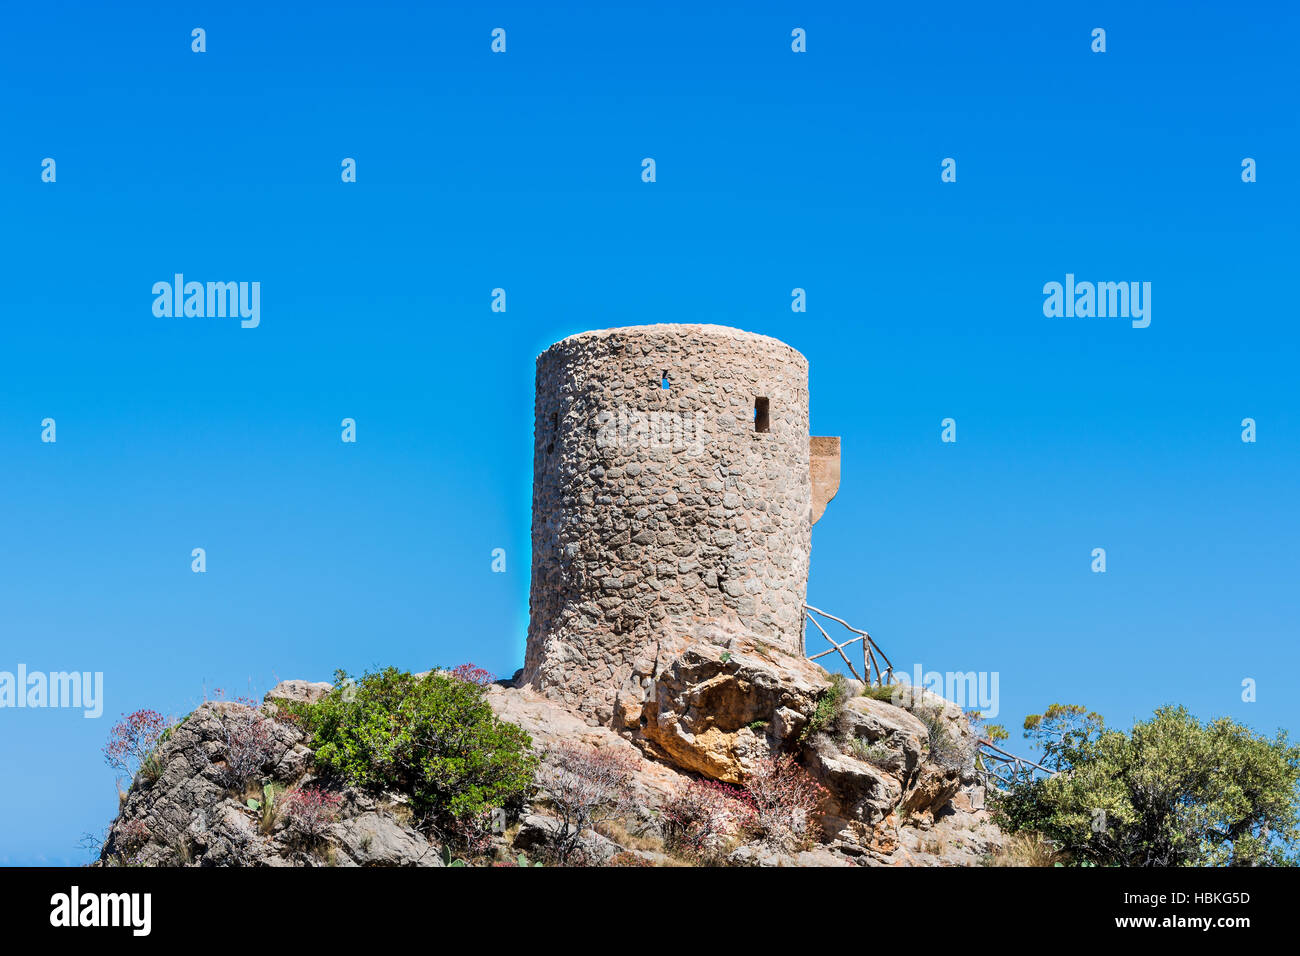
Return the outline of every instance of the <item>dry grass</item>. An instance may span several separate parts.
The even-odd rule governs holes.
[[[1019,867],[1051,867],[1058,862],[1064,862],[1066,858],[1052,843],[1040,834],[1034,833],[1019,833],[1011,836],[1009,841],[996,853],[992,854],[985,863],[990,866]]]
[[[415,814],[408,803],[389,803],[386,808],[398,824],[404,826],[414,826]]]
[[[183,836],[171,845],[172,850],[176,853],[180,866],[187,866],[191,864],[192,860],[192,849],[187,839]]]
[[[657,834],[636,832],[635,825],[629,825],[629,821],[617,817],[601,822],[599,829],[600,833],[626,849],[660,853],[665,852],[663,840]]]

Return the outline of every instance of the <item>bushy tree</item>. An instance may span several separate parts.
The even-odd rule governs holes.
[[[1284,731],[1269,739],[1225,717],[1203,724],[1181,707],[1164,707],[1127,733],[1107,728],[1100,716],[1079,706],[1053,704],[1044,714],[1028,717],[1024,734],[1043,749],[1043,765],[1057,772],[1052,778],[1021,782],[995,800],[995,812],[1004,830],[1042,833],[1077,862],[1130,866],[1295,865],[1300,837],[1300,749],[1290,745]]]
[[[312,738],[318,768],[375,791],[392,790],[409,795],[413,807],[430,824],[453,825],[519,799],[531,788],[537,763],[527,732],[496,717],[487,700],[484,685],[440,669],[419,677],[391,667],[355,680],[338,671],[334,690],[315,703],[291,708]]]

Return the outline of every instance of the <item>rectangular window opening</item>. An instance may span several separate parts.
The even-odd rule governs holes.
[[[769,399],[766,397],[756,397],[754,409],[754,428],[756,433],[768,433],[770,425],[769,414]]]

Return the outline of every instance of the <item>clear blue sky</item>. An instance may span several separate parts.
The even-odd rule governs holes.
[[[117,794],[99,751],[116,714],[145,706],[181,715],[215,688],[260,695],[279,678],[327,679],[333,670],[475,662],[506,676],[522,663],[527,612],[533,358],[553,340],[589,328],[667,321],[722,323],[778,336],[810,359],[814,433],[843,435],[843,486],[814,533],[810,601],[868,626],[902,668],[998,671],[1002,720],[1012,726],[1054,700],[1087,703],[1123,727],[1167,701],[1269,730],[1296,726],[1300,420],[1297,393],[1295,7],[1282,3],[868,5],[669,2],[615,9],[600,3],[49,3],[12,6],[0,38],[0,670],[103,670],[106,715],[0,709],[0,862],[82,862],[78,838],[112,819]],[[154,318],[151,285],[179,271],[192,279],[261,281],[261,327],[245,331],[234,319]],[[1042,286],[1070,272],[1082,279],[1152,282],[1152,322],[1044,318]],[[488,51],[492,27],[507,29],[507,54]],[[957,444],[939,442],[942,418],[958,420]],[[342,418],[357,419],[358,444],[340,442]],[[808,313],[790,312],[792,288],[807,288]],[[1108,573],[1090,572],[1092,548],[1107,548]],[[191,573],[191,548],[207,549],[208,573]],[[508,313],[489,311],[492,288],[507,289]],[[942,158],[958,160],[958,182],[940,183]],[[808,53],[790,52],[792,28],[807,29]],[[358,183],[340,182],[342,158],[357,159]],[[508,549],[508,573],[490,572],[494,547]],[[208,52],[191,53],[191,28],[206,28]],[[1107,53],[1089,51],[1092,28],[1107,29]],[[1258,183],[1241,182],[1242,158],[1258,160]],[[39,441],[44,417],[57,419],[57,444]],[[1246,416],[1258,420],[1258,443],[1239,440]],[[1258,702],[1240,701],[1242,679],[1258,680]],[[57,182],[40,182],[42,158],[57,160]],[[640,182],[645,156],[657,159],[657,183]]]

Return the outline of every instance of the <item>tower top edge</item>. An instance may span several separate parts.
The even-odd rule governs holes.
[[[700,323],[656,323],[643,325],[616,327],[576,333],[558,341],[539,354],[538,360],[553,352],[578,343],[618,337],[632,338],[653,338],[663,335],[686,334],[700,334],[716,340],[730,340],[740,343],[764,343],[784,348],[806,363],[807,359],[796,349],[777,338],[723,325]]]

